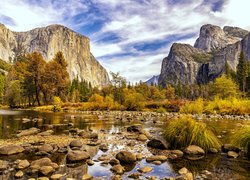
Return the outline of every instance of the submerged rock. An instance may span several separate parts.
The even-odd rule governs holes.
[[[0,155],[11,155],[21,153],[25,150],[22,146],[18,145],[6,145],[8,146],[4,146],[0,147]]]
[[[116,156],[116,160],[117,159],[122,163],[126,163],[128,164],[136,162],[137,159],[135,154],[132,153],[127,151],[123,151],[119,152]]]
[[[152,171],[153,169],[153,168],[149,166],[144,166],[146,167],[143,167],[137,170],[142,173],[147,173]]]

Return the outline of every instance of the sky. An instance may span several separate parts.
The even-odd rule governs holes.
[[[200,27],[205,24],[213,24],[223,27],[224,25],[237,26],[245,29],[250,30],[249,12],[250,0],[2,0],[0,3],[0,23],[2,23],[12,30],[17,31],[26,31],[34,28],[46,26],[53,24],[61,24],[70,28],[79,33],[89,37],[91,41],[91,51],[99,62],[106,68],[108,72],[118,72],[130,82],[145,81],[155,75],[160,74],[162,59],[168,55],[171,46],[173,42],[187,43],[193,45],[199,34]]]

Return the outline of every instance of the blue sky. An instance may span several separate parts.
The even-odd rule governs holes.
[[[62,24],[80,33],[89,37],[91,41],[91,51],[97,59],[108,71],[119,72],[129,81],[133,82],[141,80],[145,81],[152,76],[160,73],[162,59],[167,56],[172,43],[179,42],[193,44],[199,33],[200,26],[208,23],[222,26],[226,25],[237,26],[250,30],[250,21],[247,20],[250,15],[248,9],[250,6],[250,1],[246,0],[148,0],[5,0],[0,2],[0,22],[4,24],[13,31],[24,31],[52,24]]]

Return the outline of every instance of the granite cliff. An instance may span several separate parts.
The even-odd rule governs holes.
[[[235,71],[238,63],[239,56],[242,50],[246,55],[247,59],[250,60],[250,36],[249,32],[238,27],[234,27],[226,26],[222,29],[220,27],[208,24],[201,27],[199,36],[194,45],[194,47],[190,45],[174,43],[171,48],[168,56],[163,59],[160,77],[159,78],[159,84],[163,86],[169,83],[175,85],[179,83],[187,85],[198,83],[206,83],[213,80],[218,77],[224,72],[225,64],[227,63],[231,69]]]
[[[68,64],[68,70],[71,80],[77,77],[81,80],[85,80],[91,83],[93,86],[102,87],[110,83],[109,79],[108,74],[104,68],[100,64],[90,52],[90,40],[86,37],[73,31],[66,27],[59,25],[52,25],[42,28],[37,28],[30,31],[24,32],[13,32],[1,24],[0,27],[0,59],[10,62],[17,54],[22,52],[27,53],[31,52],[38,51],[43,55],[46,61],[50,61],[58,51],[62,51]]]

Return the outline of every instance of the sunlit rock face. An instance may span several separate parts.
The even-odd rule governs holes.
[[[13,32],[8,29],[2,24],[0,27],[0,58],[6,61],[12,60],[19,51],[27,52],[31,52],[38,51],[43,55],[46,61],[51,60],[58,51],[62,51],[68,64],[68,71],[71,79],[78,77],[79,80],[85,80],[89,82],[94,86],[101,87],[108,85],[110,83],[109,79],[108,74],[104,68],[100,64],[90,52],[90,40],[86,37],[75,32],[71,30],[66,27],[59,25],[52,25],[42,28],[37,28],[30,31],[24,32]]]
[[[190,45],[174,43],[172,46],[168,56],[163,59],[160,77],[159,78],[159,84],[163,86],[170,84],[177,85],[178,83],[186,85],[194,84],[199,83],[206,83],[213,80],[218,77],[223,73],[225,68],[225,64],[227,63],[231,69],[235,71],[239,60],[240,53],[243,51],[245,54],[247,59],[250,60],[250,36],[249,32],[238,27],[234,27],[226,26],[222,29],[220,27],[208,24],[201,27],[199,36],[195,43],[194,48]]]

